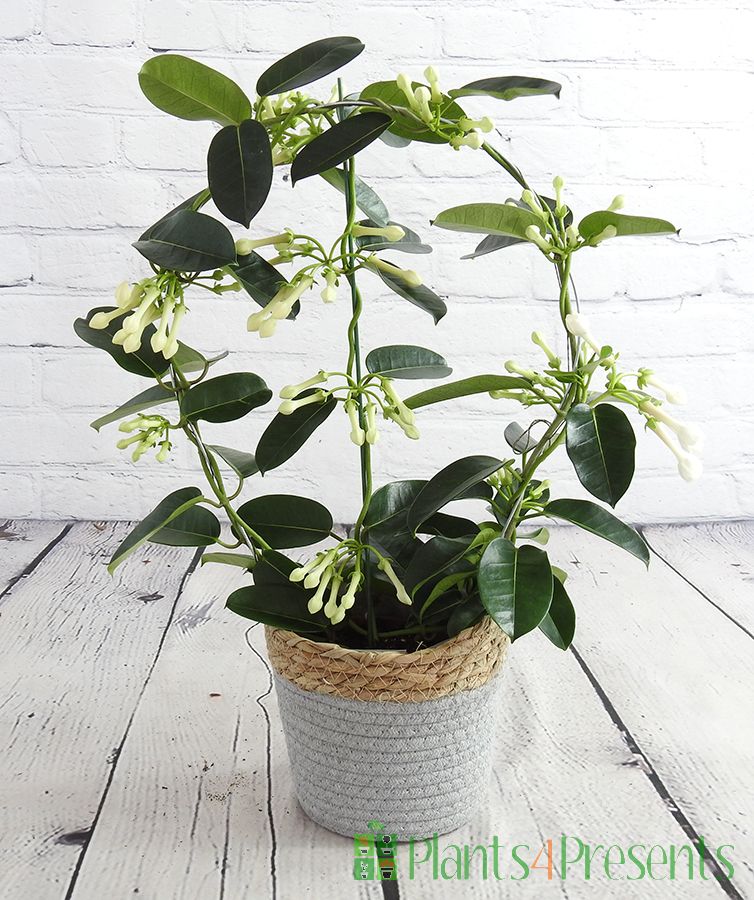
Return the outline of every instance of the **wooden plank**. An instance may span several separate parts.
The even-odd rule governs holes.
[[[306,819],[291,797],[276,705],[269,695],[269,669],[247,644],[245,634],[258,651],[264,643],[262,630],[223,608],[228,593],[249,579],[240,569],[208,564],[195,572],[187,582],[176,615],[122,751],[97,826],[72,893],[72,900],[100,900],[117,888],[118,897],[135,895],[152,900],[240,900],[253,897],[286,900],[303,896],[349,898],[382,896],[378,884],[364,889],[353,881],[350,863],[353,843],[320,830]]]
[[[644,529],[645,537],[655,553],[702,592],[710,602],[717,606],[754,637],[754,522],[721,522],[679,526],[655,526]]]
[[[63,895],[97,814],[98,805],[129,719],[158,649],[191,552],[152,547],[111,579],[103,564],[129,527],[110,524],[77,524],[41,561],[30,578],[20,581],[3,602],[0,662],[0,730],[3,735],[3,802],[0,808],[0,882],[4,896],[59,900]]]
[[[0,520],[0,598],[4,597],[18,580],[26,576],[28,570],[33,569],[41,556],[60,538],[70,526],[60,522],[24,520],[20,521],[8,520]]]
[[[751,691],[754,667],[751,639],[662,561],[654,557],[649,574],[631,556],[606,543],[566,529],[553,537],[552,558],[571,572],[568,587],[579,617],[575,642],[585,662],[606,693],[687,820],[710,846],[733,845],[735,897],[754,894],[754,785],[750,774],[754,769],[754,698]]]

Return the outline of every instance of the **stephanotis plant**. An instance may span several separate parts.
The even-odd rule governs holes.
[[[207,154],[207,185],[147,229],[134,244],[152,271],[138,283],[118,285],[113,306],[93,310],[75,323],[77,335],[153,385],[92,424],[96,429],[117,421],[124,436],[117,444],[137,461],[147,453],[161,463],[169,458],[175,439],[187,440],[195,449],[210,492],[187,486],[170,494],[130,533],[113,555],[110,571],[146,542],[211,548],[202,561],[246,568],[251,582],[228,597],[228,607],[242,616],[348,647],[416,647],[434,644],[490,615],[513,640],[538,627],[560,648],[570,645],[576,618],[564,585],[566,574],[547,559],[545,518],[567,521],[613,542],[648,564],[649,553],[641,536],[602,505],[581,499],[550,499],[550,483],[537,477],[546,459],[563,444],[581,483],[594,497],[613,508],[629,487],[634,471],[635,432],[621,406],[632,410],[675,454],[683,478],[698,477],[697,432],[667,413],[664,405],[683,399],[649,370],[623,371],[618,352],[592,335],[575,298],[571,266],[578,254],[620,236],[676,232],[668,221],[623,215],[621,198],[575,223],[557,176],[552,199],[532,190],[520,170],[485,139],[493,121],[468,118],[458,101],[470,95],[509,100],[532,95],[559,95],[560,85],[539,78],[491,77],[443,93],[432,66],[419,84],[403,75],[345,95],[340,82],[325,101],[306,95],[300,88],[335,71],[364,50],[356,38],[335,37],[308,44],[275,63],[259,77],[253,103],[236,83],[211,68],[182,56],[160,55],[145,62],[138,79],[152,104],[178,118],[218,123]],[[382,199],[356,174],[355,157],[378,137],[397,148],[415,141],[485,152],[522,190],[520,199],[463,205],[438,213],[433,226],[485,235],[471,257],[526,243],[554,266],[564,349],[551,348],[537,331],[531,336],[544,361],[539,367],[508,360],[504,372],[478,375],[402,397],[397,381],[445,378],[452,373],[443,356],[425,348],[402,344],[372,348],[363,359],[358,327],[365,306],[361,276],[375,276],[399,297],[440,321],[446,303],[393,254],[427,254],[431,249],[416,233],[392,220]],[[210,369],[223,357],[207,358],[178,339],[190,294],[240,292],[260,307],[248,317],[248,331],[269,339],[279,328],[298,327],[315,289],[326,304],[346,293],[350,302],[342,361],[328,360],[305,381],[279,388],[280,404],[251,453],[206,441],[203,428],[238,419],[271,401],[273,392],[256,373],[238,372],[210,377]],[[373,486],[371,456],[381,431],[414,440],[420,438],[418,409],[479,392],[536,412],[526,427],[512,421],[501,433],[501,457],[466,456],[431,477]],[[314,498],[263,493],[259,476],[287,462],[326,419],[338,409],[361,458],[361,500],[351,528],[339,534],[329,511]],[[280,227],[278,234],[232,233],[221,220],[201,211],[211,200],[220,216],[247,229],[269,197],[277,169],[290,166],[290,184],[318,175],[343,195],[344,228],[333,240]],[[459,498],[483,501],[485,517],[479,522],[444,511]],[[298,561],[282,552],[323,543],[325,547]],[[227,517],[232,538],[222,539],[219,515]],[[240,500],[249,485],[259,488],[250,499]]]

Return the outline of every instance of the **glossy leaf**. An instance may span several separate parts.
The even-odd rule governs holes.
[[[144,330],[141,347],[133,353],[126,353],[122,346],[113,344],[112,337],[121,327],[126,313],[111,321],[105,329],[93,329],[87,324],[97,312],[112,312],[116,307],[99,307],[89,311],[86,318],[76,318],[73,328],[78,337],[90,345],[108,353],[120,367],[129,372],[143,377],[154,378],[161,377],[168,371],[170,364],[161,354],[156,353],[151,349],[150,340],[155,331],[155,327],[151,325]]]
[[[389,132],[403,139],[429,143],[443,144],[447,143],[447,138],[439,136],[426,127],[424,123],[417,121],[416,117],[409,114],[408,101],[404,93],[398,86],[395,80],[373,83],[362,90],[360,95],[362,99],[376,100],[396,108]],[[450,97],[443,94],[443,103],[440,110],[441,117],[448,120],[456,121],[465,115],[464,110]],[[412,82],[413,91],[420,86],[421,82]]]
[[[528,243],[525,239],[517,238],[504,235],[500,235],[492,234],[485,237],[477,246],[474,251],[461,257],[464,260],[477,258],[502,249],[519,244]]]
[[[569,522],[611,542],[624,549],[640,560],[648,567],[649,563],[649,549],[637,531],[606,510],[590,501],[575,499],[560,499],[549,502],[543,511],[545,515]]]
[[[259,471],[254,455],[250,453],[219,445],[207,445],[209,449],[217,455],[235,471],[238,476],[245,479],[255,474]]]
[[[648,235],[670,233],[678,233],[678,229],[668,221],[655,218],[631,216],[609,211],[598,211],[590,214],[581,220],[578,227],[579,232],[584,239],[588,240],[602,232],[608,225],[616,228],[618,236]]]
[[[203,554],[201,558],[201,564],[202,566],[208,563],[214,563],[239,567],[251,571],[256,566],[256,560],[252,555],[227,552],[213,552]]]
[[[264,550],[258,560],[254,572],[254,583],[258,585],[265,584],[280,584],[296,588],[300,591],[306,593],[306,590],[301,583],[290,582],[289,577],[292,572],[299,564],[275,550]]]
[[[311,545],[327,538],[333,526],[333,520],[329,511],[321,504],[308,498],[291,495],[276,494],[257,497],[241,505],[238,510],[238,515],[245,522],[275,549],[284,549]]]
[[[198,272],[222,267],[236,261],[235,243],[230,231],[220,222],[210,216],[186,209],[173,214],[151,228],[146,239],[136,241],[133,245],[144,257],[157,266],[175,271]]]
[[[238,257],[238,262],[230,266],[234,276],[238,279],[251,298],[261,307],[265,307],[273,298],[281,288],[288,284],[287,279],[265,259],[255,251],[247,255]],[[294,319],[300,309],[300,304],[297,300],[288,318]]]
[[[609,404],[598,404],[595,408],[583,403],[572,407],[566,419],[566,449],[580,482],[592,495],[614,507],[629,487],[634,474],[636,441],[633,427],[622,410]]]
[[[447,307],[443,299],[423,284],[415,287],[407,285],[403,280],[391,276],[378,269],[377,273],[388,287],[397,294],[419,308],[431,315],[436,325],[447,312]]]
[[[391,121],[390,116],[377,112],[368,112],[355,115],[335,124],[304,146],[298,153],[291,166],[291,180],[294,185],[297,181],[329,170],[355,155],[369,145],[387,128]]]
[[[529,383],[523,379],[513,376],[491,375],[479,375],[431,388],[414,395],[404,401],[409,408],[414,409],[440,402],[481,393],[487,393],[493,390],[510,390],[527,387]]]
[[[208,546],[215,543],[220,534],[220,523],[212,511],[198,504],[187,509],[157,531],[148,539],[153,543],[175,546],[190,546],[195,547]]]
[[[376,252],[382,250],[392,250],[414,254],[427,254],[432,252],[432,247],[422,242],[418,234],[406,226],[395,222],[391,221],[387,224],[397,225],[403,229],[406,235],[398,241],[389,241],[383,237],[371,235],[356,237],[355,242],[358,247]],[[363,226],[374,227],[379,224],[369,218],[358,223]]]
[[[237,125],[228,125],[213,136],[208,152],[207,165],[209,186],[213,200],[217,208],[224,216],[247,227],[263,206],[269,193],[273,176],[273,165],[269,139],[266,128],[258,121],[248,119]]]
[[[348,36],[337,36],[316,41],[297,49],[272,65],[259,77],[256,87],[259,96],[271,96],[309,84],[332,73],[358,56],[364,50],[364,44],[356,38]]]
[[[178,352],[172,358],[170,361],[173,367],[176,368],[184,374],[189,374],[197,372],[202,372],[210,368],[218,362],[224,359],[229,355],[229,351],[225,350],[218,353],[214,357],[207,358],[197,350],[185,344],[179,342]]]
[[[259,586],[255,585],[239,588],[228,597],[226,607],[238,615],[267,625],[305,634],[312,634],[323,631],[330,623],[321,613],[312,616],[307,609],[307,593],[292,586],[263,584]]]
[[[501,235],[526,240],[525,229],[533,224],[541,232],[543,228],[542,220],[531,211],[510,204],[488,203],[470,203],[442,210],[432,222],[435,226],[454,231],[492,235]]]
[[[553,95],[558,99],[562,86],[555,82],[533,77],[509,76],[480,79],[448,92],[450,97],[487,96],[507,101],[526,96],[547,95]]]
[[[461,497],[468,489],[473,487],[498,470],[504,464],[499,459],[488,456],[470,456],[454,461],[436,474],[420,491],[409,510],[407,521],[409,529],[416,532],[422,523],[448,503]]]
[[[108,567],[108,571],[112,574],[125,558],[149,540],[162,528],[202,500],[202,492],[196,487],[187,487],[173,492],[163,499],[152,512],[133,529],[121,543],[115,552]]]
[[[483,554],[479,564],[478,581],[481,602],[489,614],[513,642],[538,626],[548,612],[553,594],[553,575],[546,553],[530,545],[517,548],[507,539],[500,537],[490,542]]]
[[[211,199],[209,188],[205,188],[183,201],[146,229],[139,238],[140,241],[145,241],[150,237],[153,230],[175,214],[184,210],[197,211]]]
[[[455,607],[447,621],[447,631],[448,637],[454,637],[462,631],[474,625],[482,619],[486,612],[478,597],[469,597]]]
[[[423,522],[419,529],[418,534],[434,534],[452,538],[477,535],[479,527],[469,519],[448,514],[438,512]],[[486,496],[480,499],[487,499]]]
[[[261,436],[255,455],[260,471],[264,473],[279,466],[291,458],[321,424],[326,420],[336,407],[337,402],[332,396],[323,401],[303,406],[289,415],[277,414]],[[313,391],[307,390],[298,397],[308,396]]]
[[[551,604],[548,612],[539,625],[540,629],[554,645],[563,650],[567,650],[573,639],[576,623],[576,616],[574,608],[562,583],[558,578],[553,578],[553,595]]]
[[[428,349],[410,345],[389,345],[372,350],[366,357],[365,364],[368,371],[374,374],[380,374],[393,379],[405,379],[409,380],[443,378],[451,374],[452,370],[441,355]]]
[[[406,570],[403,582],[412,597],[424,586],[446,574],[457,574],[457,571],[468,571],[471,567],[468,559],[470,540],[466,538],[449,538],[437,536],[422,544],[414,555]],[[422,616],[426,609],[422,607]]]
[[[144,94],[158,109],[180,118],[190,120],[211,120],[223,125],[238,124],[251,116],[251,105],[248,98],[238,85],[226,76],[201,63],[183,56],[174,54],[160,54],[146,61],[139,72],[139,84]]]
[[[176,396],[158,385],[149,388],[127,401],[111,412],[97,419],[91,423],[91,427],[98,431],[104,426],[124,418],[135,415],[144,410],[176,401]]]
[[[376,540],[389,555],[402,558],[404,550],[413,546],[415,539],[407,523],[407,513],[416,496],[426,484],[426,480],[403,480],[388,483],[379,488],[373,495],[363,524],[368,530],[370,540]]]
[[[182,416],[191,421],[202,420],[215,423],[227,422],[241,418],[254,409],[267,403],[272,397],[272,393],[260,377],[252,373],[228,373],[200,383],[189,389],[183,396],[180,404]]]
[[[355,195],[356,205],[377,227],[383,227],[389,224],[389,213],[385,204],[372,188],[356,174],[355,179]],[[319,173],[322,178],[342,193],[346,194],[346,177],[342,169],[332,168]]]

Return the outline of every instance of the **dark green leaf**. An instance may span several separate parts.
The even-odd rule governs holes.
[[[259,471],[254,455],[250,453],[218,445],[207,445],[209,449],[219,456],[242,478],[248,478]]]
[[[375,192],[356,174],[355,179],[355,197],[357,207],[364,213],[379,227],[383,227],[389,224],[389,213],[385,204]],[[322,178],[342,193],[346,194],[346,177],[342,169],[334,168],[318,173]]]
[[[154,543],[175,546],[188,546],[199,547],[214,544],[220,535],[220,524],[213,512],[204,507],[196,505],[187,509],[157,531],[148,539]]]
[[[544,508],[544,514],[556,518],[572,523],[623,548],[640,560],[648,567],[649,563],[649,549],[639,533],[606,510],[589,501],[574,499],[559,499],[551,502]]]
[[[474,259],[483,256],[501,249],[505,249],[511,246],[523,243],[528,243],[526,240],[503,235],[496,235],[487,235],[477,246],[474,251],[461,257],[463,259]]]
[[[300,591],[307,593],[301,583],[291,583],[289,577],[293,570],[298,567],[297,563],[275,550],[264,550],[255,566],[254,575],[254,583],[258,585],[267,584],[280,584],[296,588]]]
[[[546,553],[530,545],[517,548],[507,539],[501,537],[492,540],[483,553],[479,566],[478,581],[481,601],[487,611],[506,634],[514,641],[538,626],[548,612],[553,594],[553,575]]]
[[[453,89],[448,92],[451,97],[479,96],[488,96],[498,99],[509,101],[520,97],[540,95],[552,95],[559,98],[562,85],[558,83],[538,78],[515,76],[485,78],[472,82],[458,89]]]
[[[172,365],[184,374],[188,374],[196,372],[201,372],[212,367],[216,363],[226,358],[230,353],[226,350],[221,352],[210,358],[205,358],[203,354],[185,344],[179,342],[179,347],[178,352],[174,355],[170,361]]]
[[[439,227],[454,231],[506,236],[526,240],[525,229],[533,224],[541,232],[543,228],[542,220],[530,210],[509,204],[489,203],[472,203],[446,209],[437,215],[432,224]]]
[[[618,408],[609,404],[600,404],[593,408],[583,403],[572,407],[566,419],[566,442],[567,452],[581,484],[593,495],[614,507],[629,487],[634,473],[636,440],[633,428],[625,414]]]
[[[678,229],[668,221],[662,219],[634,216],[630,216],[609,211],[596,211],[583,218],[579,224],[579,232],[584,239],[588,240],[599,234],[608,226],[616,227],[617,236],[627,236],[672,233],[678,233]]]
[[[227,552],[213,552],[203,554],[201,558],[201,565],[208,563],[214,563],[235,566],[251,571],[256,566],[256,560],[252,555]]]
[[[476,535],[479,530],[478,526],[470,520],[465,518],[438,512],[423,522],[419,529],[420,534],[435,534],[450,538],[455,538]]]
[[[208,179],[212,198],[218,210],[228,218],[247,227],[263,206],[269,193],[273,176],[273,165],[269,139],[264,124],[248,118],[239,125],[229,125],[219,131],[211,141],[207,159]]]
[[[408,556],[416,542],[407,524],[407,512],[415,498],[427,482],[423,480],[403,480],[389,483],[381,487],[372,496],[364,523],[369,532],[369,539],[377,541],[387,554],[402,561]]]
[[[255,252],[245,256],[239,256],[237,264],[231,264],[230,268],[234,276],[239,280],[246,291],[259,306],[265,307],[273,298],[282,287],[288,284],[287,279],[265,259]],[[300,304],[297,300],[288,318],[294,319],[300,309]]]
[[[406,235],[398,241],[389,241],[384,237],[369,235],[355,238],[355,242],[358,247],[376,252],[382,250],[394,250],[414,254],[427,254],[432,252],[432,247],[422,242],[418,234],[406,226],[390,220],[389,225],[397,225],[402,228]],[[371,219],[366,219],[357,224],[370,227],[384,227]]]
[[[158,385],[149,388],[127,401],[116,409],[92,422],[91,427],[98,431],[101,427],[153,407],[175,401],[175,395]]]
[[[389,130],[393,134],[405,139],[429,143],[446,144],[448,138],[439,136],[429,129],[416,116],[409,114],[408,101],[404,93],[398,86],[395,80],[373,83],[362,90],[360,95],[363,100],[375,100],[395,108],[393,115],[393,122]],[[441,118],[456,121],[465,115],[464,110],[450,97],[443,94],[443,103],[440,109]],[[413,91],[420,86],[420,82],[412,82]]]
[[[146,258],[155,265],[175,271],[196,272],[222,267],[236,260],[235,243],[230,232],[222,223],[207,215],[186,209],[175,213],[151,228],[147,239],[134,242],[133,246]]]
[[[321,504],[311,499],[290,495],[277,494],[257,497],[241,505],[238,510],[239,517],[275,549],[283,549],[307,546],[327,538],[333,526],[333,520],[329,511]]]
[[[493,390],[512,390],[529,387],[529,383],[523,379],[513,376],[491,375],[478,375],[428,389],[410,397],[404,401],[409,408],[414,409],[440,402],[481,393],[487,393]]]
[[[395,278],[380,270],[376,270],[385,284],[400,296],[431,315],[436,325],[448,311],[444,300],[423,284],[415,287],[407,284],[399,278]]]
[[[409,510],[407,521],[409,529],[416,533],[422,523],[448,503],[459,498],[469,489],[481,482],[500,468],[503,464],[501,460],[488,456],[470,456],[454,461],[436,474],[420,491]]]
[[[380,374],[393,379],[421,379],[444,378],[451,374],[452,370],[441,355],[428,349],[410,345],[392,345],[374,349],[367,355],[365,363],[368,371],[374,374]]]
[[[292,90],[317,80],[337,70],[358,56],[364,49],[363,43],[356,38],[348,36],[337,36],[316,41],[299,48],[272,65],[259,78],[256,86],[259,96],[268,96]]]
[[[210,67],[181,55],[161,54],[146,61],[139,72],[139,84],[146,97],[158,108],[174,116],[189,120],[213,120],[223,125],[238,124],[251,116],[251,104],[241,88],[230,79]]]
[[[469,597],[455,607],[447,622],[447,633],[449,637],[454,637],[465,629],[470,627],[480,621],[486,612],[480,600],[476,597]]]
[[[126,353],[122,346],[113,344],[112,337],[121,328],[124,317],[130,313],[125,313],[113,320],[103,329],[93,329],[87,324],[97,312],[110,312],[116,307],[99,307],[88,311],[86,318],[77,318],[74,323],[74,330],[78,337],[92,346],[105,351],[113,358],[120,367],[129,372],[143,377],[154,378],[160,377],[166,373],[170,365],[169,361],[151,349],[150,340],[155,331],[155,327],[151,325],[144,330],[141,347],[133,353]]]
[[[253,585],[237,589],[227,598],[226,607],[238,615],[267,625],[305,634],[317,633],[328,627],[329,623],[322,613],[311,615],[307,608],[307,593],[292,586],[264,584],[260,586]]]
[[[183,396],[180,404],[182,416],[191,421],[203,420],[216,423],[227,422],[241,418],[254,409],[269,402],[273,394],[260,377],[252,373],[230,373],[200,383],[191,388]]]
[[[403,581],[406,588],[413,598],[422,587],[447,574],[456,574],[461,571],[468,571],[471,567],[466,557],[469,552],[470,538],[449,538],[438,536],[432,538],[418,548],[406,569]],[[426,611],[423,607],[422,614]]]
[[[314,138],[299,151],[291,167],[291,180],[293,184],[304,178],[325,172],[355,155],[370,144],[387,128],[391,121],[389,116],[378,112],[369,112],[352,116],[332,126],[328,130]]]
[[[202,492],[194,486],[177,490],[164,498],[150,514],[129,533],[116,550],[107,568],[111,575],[122,561],[135,550],[149,540],[163,527],[202,500]]]
[[[324,401],[303,406],[289,415],[277,414],[262,435],[256,450],[255,457],[260,470],[263,474],[268,471],[279,466],[292,457],[318,427],[326,420],[338,404],[334,397],[330,396]],[[313,391],[307,390],[298,397],[308,396]]]
[[[554,645],[563,650],[567,650],[571,643],[575,632],[576,617],[574,608],[562,583],[558,578],[554,578],[552,603],[547,614],[539,624],[540,629]]]
[[[153,230],[158,226],[163,224],[166,220],[175,214],[184,210],[197,211],[211,199],[210,189],[206,188],[183,201],[159,219],[143,232],[139,239],[141,241],[147,241],[151,235]]]

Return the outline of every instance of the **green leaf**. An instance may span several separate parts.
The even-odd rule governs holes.
[[[678,229],[668,221],[655,218],[631,216],[609,211],[598,211],[590,214],[581,220],[578,227],[579,232],[584,239],[588,240],[602,232],[608,225],[616,228],[618,236],[627,236],[672,233],[678,233]]]
[[[355,115],[335,124],[304,146],[298,153],[291,166],[291,180],[294,185],[297,181],[326,171],[354,156],[374,141],[389,125],[391,121],[390,116],[377,112],[368,112]]]
[[[460,604],[456,606],[447,621],[447,633],[449,637],[453,637],[480,621],[486,612],[478,597],[469,597]]]
[[[250,571],[255,568],[256,561],[254,557],[250,555],[225,552],[204,553],[201,558],[201,565],[208,563],[215,563],[239,567]]]
[[[292,457],[318,427],[326,420],[338,404],[334,397],[330,396],[322,402],[305,405],[289,415],[277,414],[261,436],[255,455],[260,472],[264,473],[279,466]],[[297,396],[300,398],[311,394],[313,390],[308,390]]]
[[[184,210],[197,211],[211,199],[210,189],[206,188],[183,201],[146,229],[140,236],[139,240],[144,241],[148,240],[153,230],[175,214]]]
[[[442,211],[431,223],[436,226],[453,231],[476,233],[483,233],[489,235],[501,235],[526,240],[525,229],[534,224],[540,232],[544,229],[542,220],[532,212],[510,204],[488,203],[471,203],[450,208]]]
[[[633,428],[622,410],[609,404],[599,404],[593,408],[587,404],[581,403],[572,407],[566,419],[566,449],[580,482],[592,495],[614,507],[629,487],[634,473],[636,440]]]
[[[366,357],[365,364],[368,371],[374,374],[380,374],[393,379],[406,379],[410,380],[421,379],[444,378],[451,374],[452,370],[441,355],[428,349],[410,345],[389,345],[372,350]]]
[[[203,354],[185,344],[179,342],[178,352],[174,355],[170,361],[172,365],[184,374],[200,372],[210,368],[218,362],[224,359],[229,355],[229,350],[222,351],[210,358],[205,358]]]
[[[478,526],[469,519],[448,514],[438,512],[422,523],[419,529],[419,533],[441,535],[449,538],[453,538],[476,535],[479,530]],[[487,499],[486,496],[480,499]]]
[[[414,287],[407,284],[400,279],[387,274],[381,270],[377,270],[377,274],[390,289],[403,298],[431,315],[436,325],[443,318],[447,311],[447,307],[443,299],[423,284]]]
[[[415,498],[427,482],[423,480],[403,480],[389,483],[379,488],[372,496],[364,522],[369,534],[369,540],[375,540],[387,554],[402,562],[413,553],[413,546],[418,543],[407,524],[407,512]]]
[[[195,505],[185,510],[152,535],[149,539],[152,543],[162,544],[172,546],[191,546],[195,547],[208,546],[215,543],[220,534],[220,523],[212,511],[199,505]]]
[[[467,557],[470,551],[471,540],[467,537],[463,538],[449,538],[437,536],[422,544],[417,550],[406,569],[403,583],[413,598],[423,586],[444,574],[455,574],[459,571],[467,571],[472,568]],[[426,604],[422,609],[421,616],[426,610]]]
[[[558,499],[550,502],[544,509],[545,515],[566,521],[607,540],[626,550],[649,567],[649,549],[637,531],[606,510],[589,501],[574,499]]]
[[[238,124],[251,116],[251,104],[241,88],[229,78],[204,64],[180,55],[161,54],[146,61],[139,72],[139,84],[147,99],[159,109],[179,118],[196,121],[211,120],[223,125]]]
[[[404,93],[398,86],[395,80],[373,83],[362,90],[360,96],[362,100],[375,100],[395,108],[393,115],[393,122],[389,129],[390,133],[404,139],[428,143],[447,144],[447,138],[439,136],[429,129],[414,116],[409,114],[408,101]],[[463,109],[449,96],[443,94],[443,103],[440,109],[440,113],[443,119],[456,121],[465,115]],[[421,82],[412,82],[413,91],[420,86]]]
[[[355,179],[355,192],[356,206],[369,217],[372,222],[379,227],[383,227],[389,224],[389,213],[385,204],[372,188],[356,174]],[[322,178],[342,193],[346,194],[346,177],[342,169],[332,168],[319,173]]]
[[[246,291],[257,304],[264,308],[269,303],[281,288],[289,283],[284,276],[259,254],[253,252],[247,256],[238,256],[238,262],[229,266],[234,276],[239,280]],[[300,304],[297,300],[288,318],[294,319],[300,309]]]
[[[459,498],[469,489],[481,482],[500,468],[504,464],[499,459],[488,456],[470,456],[454,461],[431,478],[418,494],[409,511],[407,521],[409,529],[416,533],[422,523],[448,503]]]
[[[189,389],[183,396],[180,404],[182,416],[191,421],[203,420],[215,423],[227,422],[241,418],[254,409],[267,403],[272,397],[272,393],[264,382],[257,374],[243,372],[226,374],[200,383]]]
[[[574,608],[562,583],[558,578],[553,578],[553,593],[552,602],[548,612],[539,625],[540,629],[554,645],[563,650],[567,650],[571,643],[575,632],[576,617]]]
[[[129,533],[116,550],[107,568],[111,575],[126,557],[149,540],[163,527],[202,500],[202,494],[198,487],[190,487],[177,490],[164,498],[150,514]]]
[[[259,78],[256,85],[257,93],[261,96],[268,96],[292,90],[317,80],[337,70],[358,56],[364,50],[364,44],[355,37],[345,36],[337,36],[316,41],[299,48],[269,67]]]
[[[210,450],[216,454],[233,469],[240,478],[248,478],[255,474],[259,471],[254,455],[250,453],[219,445],[207,445]]]
[[[137,241],[132,244],[144,257],[157,266],[175,271],[198,272],[221,267],[236,261],[235,243],[230,231],[220,222],[207,215],[186,209],[171,215],[151,228],[146,239]]]
[[[450,97],[481,96],[488,96],[507,101],[526,96],[547,95],[553,95],[559,99],[562,86],[558,83],[538,78],[515,76],[485,78],[472,82],[458,89],[448,91]]]
[[[317,633],[328,627],[329,623],[322,613],[311,615],[307,608],[307,593],[291,586],[265,584],[260,586],[255,585],[239,588],[228,597],[226,607],[238,615],[267,625],[305,634]]]
[[[333,526],[333,520],[329,511],[321,504],[308,498],[291,495],[277,494],[257,497],[241,505],[238,510],[238,516],[274,548],[284,549],[311,545],[327,538]]]
[[[141,347],[133,353],[126,353],[122,346],[112,343],[112,337],[121,328],[123,320],[129,313],[125,313],[111,321],[105,329],[92,329],[88,323],[97,312],[112,312],[116,307],[99,307],[89,311],[85,318],[76,319],[73,327],[77,336],[90,345],[108,353],[120,367],[129,372],[143,377],[154,378],[162,377],[168,370],[171,363],[160,354],[156,353],[151,349],[150,340],[156,329],[152,324],[144,330]]]
[[[219,131],[212,139],[207,156],[208,179],[212,198],[218,210],[226,217],[247,227],[263,206],[269,193],[273,176],[273,165],[269,139],[266,128],[258,121],[247,119],[239,125],[229,125]]]
[[[510,390],[528,387],[530,383],[519,377],[486,374],[474,376],[428,389],[410,397],[404,401],[409,408],[414,409],[440,402],[481,393],[486,393],[493,390]]]
[[[517,548],[507,539],[500,537],[490,542],[483,554],[479,564],[478,581],[481,601],[488,613],[513,642],[538,626],[548,612],[553,594],[553,576],[546,552],[530,545]]]
[[[526,240],[503,235],[496,235],[487,235],[477,246],[474,251],[461,257],[464,260],[477,258],[508,247],[523,243],[529,243]]]
[[[388,224],[400,226],[406,234],[398,241],[389,241],[383,237],[372,235],[356,237],[355,242],[358,247],[376,252],[382,250],[394,250],[414,254],[427,254],[432,252],[432,247],[422,242],[418,234],[406,226],[391,220]],[[360,225],[370,227],[383,227],[369,218],[358,223]]]
[[[97,419],[91,423],[91,427],[98,431],[104,426],[119,420],[136,414],[144,410],[176,401],[176,396],[158,385],[149,388],[132,398],[111,412]]]
[[[298,567],[298,564],[284,555],[274,550],[264,550],[255,566],[254,575],[254,581],[255,585],[271,584],[283,585],[293,587],[306,594],[307,598],[312,595],[308,593],[302,584],[290,582],[289,577],[293,570]]]

